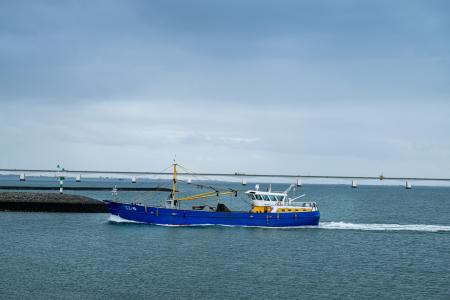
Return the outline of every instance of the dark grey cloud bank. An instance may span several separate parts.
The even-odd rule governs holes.
[[[0,165],[7,167],[47,167],[63,161],[67,167],[137,169],[161,169],[175,155],[186,164],[205,171],[237,171],[330,173],[447,176],[450,165],[450,5],[446,1],[103,1],[2,1],[0,5],[0,132],[2,151]]]

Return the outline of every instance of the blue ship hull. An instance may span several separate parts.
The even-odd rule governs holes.
[[[149,207],[137,204],[129,204],[107,201],[105,201],[111,214],[115,215],[127,220],[151,224],[187,226],[192,225],[218,225],[241,226],[276,227],[286,227],[313,226],[319,224],[320,215],[320,211],[308,212],[286,213],[263,213],[237,212],[216,212],[192,210],[186,210],[165,208]]]

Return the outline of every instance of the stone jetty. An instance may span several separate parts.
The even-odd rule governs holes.
[[[63,212],[96,213],[107,213],[108,210],[105,204],[101,201],[90,198],[85,196],[65,194],[53,193],[20,192],[19,192],[0,192],[0,211],[15,211],[38,212]]]

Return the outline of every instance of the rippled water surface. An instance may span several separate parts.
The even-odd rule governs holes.
[[[308,194],[304,199],[317,201],[322,214],[321,223],[318,227],[295,229],[271,229],[212,226],[198,227],[169,227],[130,223],[104,214],[14,213],[0,212],[0,291],[2,299],[14,298],[47,299],[51,298],[118,299],[176,299],[180,298],[197,299],[268,299],[272,298],[355,299],[450,299],[450,189],[443,187],[415,187],[411,190],[392,186],[360,186],[355,190],[343,185],[307,185],[295,192]],[[119,199],[154,204],[168,196],[161,193],[128,192],[119,194]],[[234,209],[245,209],[247,205],[243,197],[224,199],[226,204]],[[111,198],[108,192],[88,192],[83,193],[99,199]],[[287,187],[274,185],[275,190]]]

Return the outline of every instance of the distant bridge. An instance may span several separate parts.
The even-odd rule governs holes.
[[[197,176],[220,177],[233,177],[242,178],[246,177],[271,178],[293,178],[302,179],[306,178],[313,179],[339,179],[362,180],[395,180],[418,181],[439,181],[450,182],[450,178],[424,177],[392,177],[380,175],[381,176],[361,176],[317,175],[293,174],[269,174],[237,173],[197,173],[177,172],[177,175],[182,176]],[[67,174],[71,174],[112,175],[141,176],[160,175],[171,176],[173,172],[132,171],[114,171],[92,170],[72,170],[64,169],[60,170],[56,169],[0,169],[0,172],[13,173],[38,173]]]

